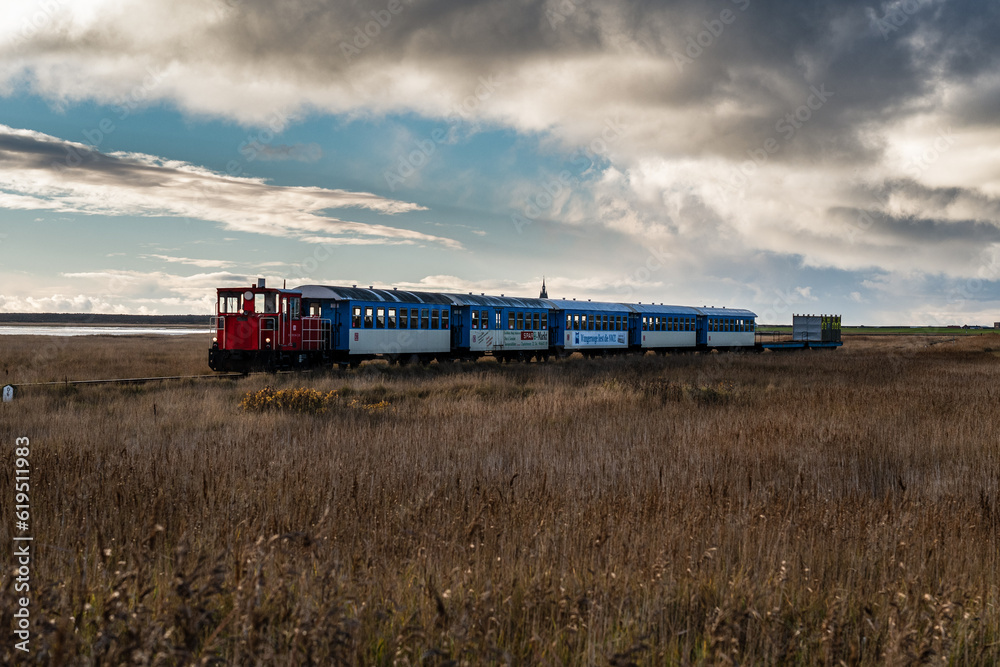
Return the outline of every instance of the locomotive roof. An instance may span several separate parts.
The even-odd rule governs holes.
[[[295,289],[302,293],[303,298],[312,299],[352,300],[365,301],[379,301],[391,303],[406,303],[439,304],[450,305],[451,301],[446,295],[439,293],[376,289],[337,286],[305,285]]]

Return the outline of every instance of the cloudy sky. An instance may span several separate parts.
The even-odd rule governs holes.
[[[752,308],[764,322],[790,321],[792,312],[839,312],[849,324],[991,323],[1000,319],[1000,16],[1000,3],[978,0],[832,1],[364,0],[40,0],[6,4],[0,11],[0,311],[209,313],[215,288],[266,277],[274,284],[324,283],[536,295],[544,274],[551,296]]]

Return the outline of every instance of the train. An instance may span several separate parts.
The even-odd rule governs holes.
[[[490,355],[500,362],[543,361],[578,353],[588,357],[649,352],[761,350],[756,340],[756,314],[748,309],[680,306],[661,303],[622,303],[549,298],[543,281],[539,298],[431,292],[307,284],[292,289],[267,287],[263,278],[249,287],[218,287],[209,365],[214,371],[280,370],[331,365],[355,367],[365,360],[382,359],[395,364],[423,363],[478,359]]]

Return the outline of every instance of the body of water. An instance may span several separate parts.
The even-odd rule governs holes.
[[[186,327],[154,327],[132,326],[78,326],[26,325],[20,326],[0,325],[0,335],[57,336],[79,336],[94,335],[117,336],[142,335],[210,335],[211,329],[204,327],[200,328]]]

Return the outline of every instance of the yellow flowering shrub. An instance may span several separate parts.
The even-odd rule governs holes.
[[[241,400],[240,405],[245,411],[260,412],[270,410],[292,411],[299,413],[319,414],[324,412],[338,400],[338,393],[335,389],[325,393],[316,390],[303,388],[283,390],[277,390],[270,387],[266,387],[258,391],[246,393]]]
[[[339,392],[335,390],[324,392],[305,388],[281,390],[266,387],[255,392],[246,392],[240,402],[240,407],[247,412],[261,412],[271,410],[290,411],[298,413],[321,414],[332,408],[342,405],[350,409],[360,410],[370,415],[377,414],[391,409],[391,405],[386,399],[373,403],[366,403],[355,397],[345,404]]]

